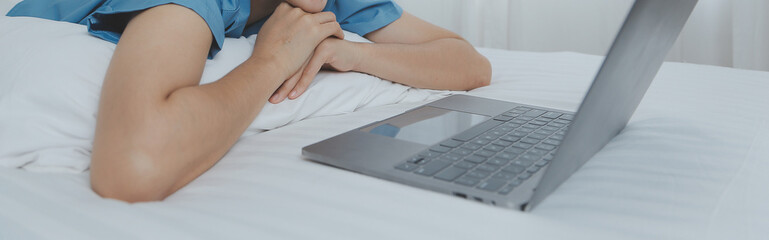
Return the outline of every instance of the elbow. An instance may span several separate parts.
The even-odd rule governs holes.
[[[469,91],[478,88],[488,86],[491,84],[492,73],[492,69],[489,60],[482,55],[478,54],[478,58],[475,62],[475,66],[472,71],[469,71],[468,81],[469,85],[465,90]]]
[[[159,170],[158,157],[148,154],[140,154],[136,153],[128,154],[118,154],[107,156],[100,154],[95,147],[92,159],[91,174],[90,178],[92,190],[101,197],[119,200],[130,203],[156,201],[160,201],[169,195],[170,186],[163,184],[164,181],[162,171]]]

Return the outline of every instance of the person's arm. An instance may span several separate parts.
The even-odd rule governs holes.
[[[375,44],[357,43],[335,39],[324,40],[317,48],[313,57],[304,68],[285,83],[269,101],[276,104],[286,98],[295,99],[305,91],[321,68],[325,66],[340,71],[354,71],[366,73],[406,85],[421,88],[448,90],[469,90],[488,85],[491,78],[491,66],[487,59],[476,51],[473,46],[456,34],[424,21],[404,11],[402,17],[385,27],[366,35]]]
[[[101,196],[130,202],[160,200],[181,188],[211,167],[226,153],[253,120],[273,92],[310,57],[315,46],[329,36],[343,34],[332,13],[308,14],[287,4],[281,4],[262,29],[251,58],[217,82],[198,86],[213,37],[205,21],[190,9],[172,4],[155,7],[142,12],[132,19],[126,27],[113,56],[103,86],[98,115],[91,164],[91,184],[94,191]]]

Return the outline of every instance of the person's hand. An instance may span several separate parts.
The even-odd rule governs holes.
[[[250,60],[258,64],[272,64],[283,80],[288,78],[304,65],[305,65],[315,49],[323,40],[333,36],[340,38],[344,37],[342,30],[334,14],[330,12],[308,13],[299,8],[294,7],[284,2],[278,6],[273,14],[265,23],[259,32]]]
[[[334,38],[327,38],[320,43],[315,50],[311,58],[278,89],[269,100],[273,104],[279,103],[288,98],[292,100],[297,98],[305,92],[318,73],[323,68],[343,72],[354,71],[363,59],[362,43],[356,43]]]

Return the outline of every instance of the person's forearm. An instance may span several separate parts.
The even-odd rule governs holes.
[[[281,79],[286,77],[281,76],[265,62],[246,62],[217,82],[205,85],[179,89],[170,95],[165,105],[169,113],[174,112],[179,121],[179,133],[187,135],[178,135],[179,139],[190,139],[190,143],[176,145],[182,147],[181,151],[175,153],[180,160],[184,159],[198,161],[198,163],[183,165],[195,168],[184,174],[168,193],[173,193],[184,186],[211,167],[225,154],[257,116],[266,103],[269,96],[279,87],[278,82],[270,79]],[[185,148],[191,155],[185,156]]]
[[[488,85],[491,77],[491,68],[487,59],[481,55],[468,43],[462,40],[453,38],[447,38],[421,44],[400,44],[380,43],[370,44],[362,43],[356,44],[364,57],[354,70],[374,75],[382,78],[414,87],[447,90],[468,90]]]
[[[100,194],[127,200],[141,201],[162,199],[184,186],[215,164],[237,140],[260,111],[271,94],[277,89],[279,81],[269,80],[283,78],[266,62],[255,63],[253,59],[244,63],[218,81],[207,85],[183,87],[170,93],[167,98],[144,102],[142,109],[129,109],[138,105],[134,102],[107,102],[110,106],[106,106],[101,128],[104,133],[95,143],[94,158],[121,158],[121,162],[115,162],[106,169],[96,161],[92,167],[98,169],[93,174],[110,174],[112,178],[127,179],[141,179],[142,181],[117,182],[122,186],[107,186],[99,188],[99,183],[94,183],[97,190],[101,190]],[[108,192],[116,189],[122,192],[112,194]],[[138,189],[135,191],[128,191],[124,189]],[[128,194],[123,196],[113,194]]]

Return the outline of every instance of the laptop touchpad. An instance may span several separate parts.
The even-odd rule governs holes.
[[[359,129],[365,132],[426,145],[432,145],[470,128],[490,118],[486,116],[455,111],[440,108],[425,106],[368,127]]]

